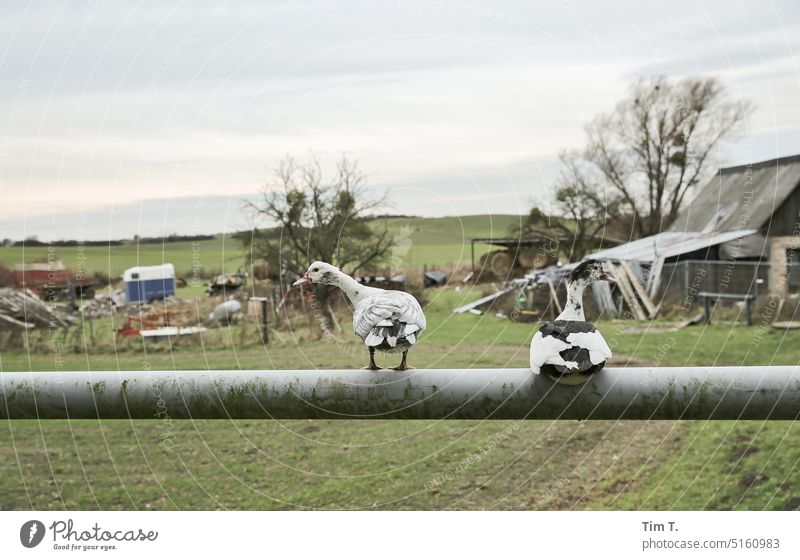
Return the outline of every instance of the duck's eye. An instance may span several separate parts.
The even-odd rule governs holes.
[[[314,268],[313,267],[312,272],[319,272],[319,268]]]

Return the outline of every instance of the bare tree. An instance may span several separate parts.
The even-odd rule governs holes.
[[[560,252],[570,261],[578,260],[584,257],[590,250],[598,245],[598,240],[609,221],[615,217],[619,211],[620,197],[606,189],[599,183],[588,163],[575,152],[562,152],[559,156],[562,166],[559,176],[555,183],[555,208],[557,215],[549,215],[538,206],[533,207],[522,229],[523,235],[532,233],[559,241]]]
[[[674,221],[691,187],[707,177],[711,169],[709,158],[720,140],[733,136],[750,109],[749,103],[730,100],[724,87],[715,79],[694,77],[670,82],[665,76],[638,81],[632,86],[629,96],[618,104],[614,112],[600,116],[587,126],[588,144],[584,157],[594,164],[602,177],[619,195],[624,208],[632,214],[635,230],[641,237],[657,233]]]
[[[319,161],[312,155],[308,164],[300,165],[291,157],[287,157],[278,164],[271,181],[264,185],[260,202],[245,205],[266,223],[266,228],[255,229],[244,240],[251,260],[262,259],[266,261],[272,275],[301,275],[312,261],[319,260],[331,263],[352,274],[384,260],[390,251],[392,239],[387,228],[380,229],[368,221],[367,216],[371,211],[385,205],[385,197],[370,197],[364,185],[364,175],[360,172],[357,162],[343,156],[338,163],[335,177],[326,182]]]

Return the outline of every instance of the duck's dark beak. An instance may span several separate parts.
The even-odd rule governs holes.
[[[293,283],[293,287],[301,286],[310,284],[311,283],[311,279],[309,278],[308,273],[305,273],[302,278]]]
[[[604,271],[601,275],[599,279],[599,280],[608,282],[608,283],[612,284],[616,282],[616,280],[610,275],[606,272]]]

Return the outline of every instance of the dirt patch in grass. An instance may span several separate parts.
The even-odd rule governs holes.
[[[731,452],[731,459],[737,461],[760,451],[759,447],[752,445],[746,445],[744,446],[738,446],[733,448]]]
[[[738,483],[739,486],[745,489],[749,489],[757,485],[765,483],[769,480],[769,476],[763,474],[757,473],[748,473],[741,477]]]
[[[800,497],[791,497],[784,505],[783,510],[788,511],[800,511]]]

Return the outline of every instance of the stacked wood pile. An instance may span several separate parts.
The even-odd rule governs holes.
[[[67,327],[67,319],[58,311],[50,307],[30,291],[21,291],[8,288],[0,288],[0,329],[10,328],[25,329],[55,327]]]

